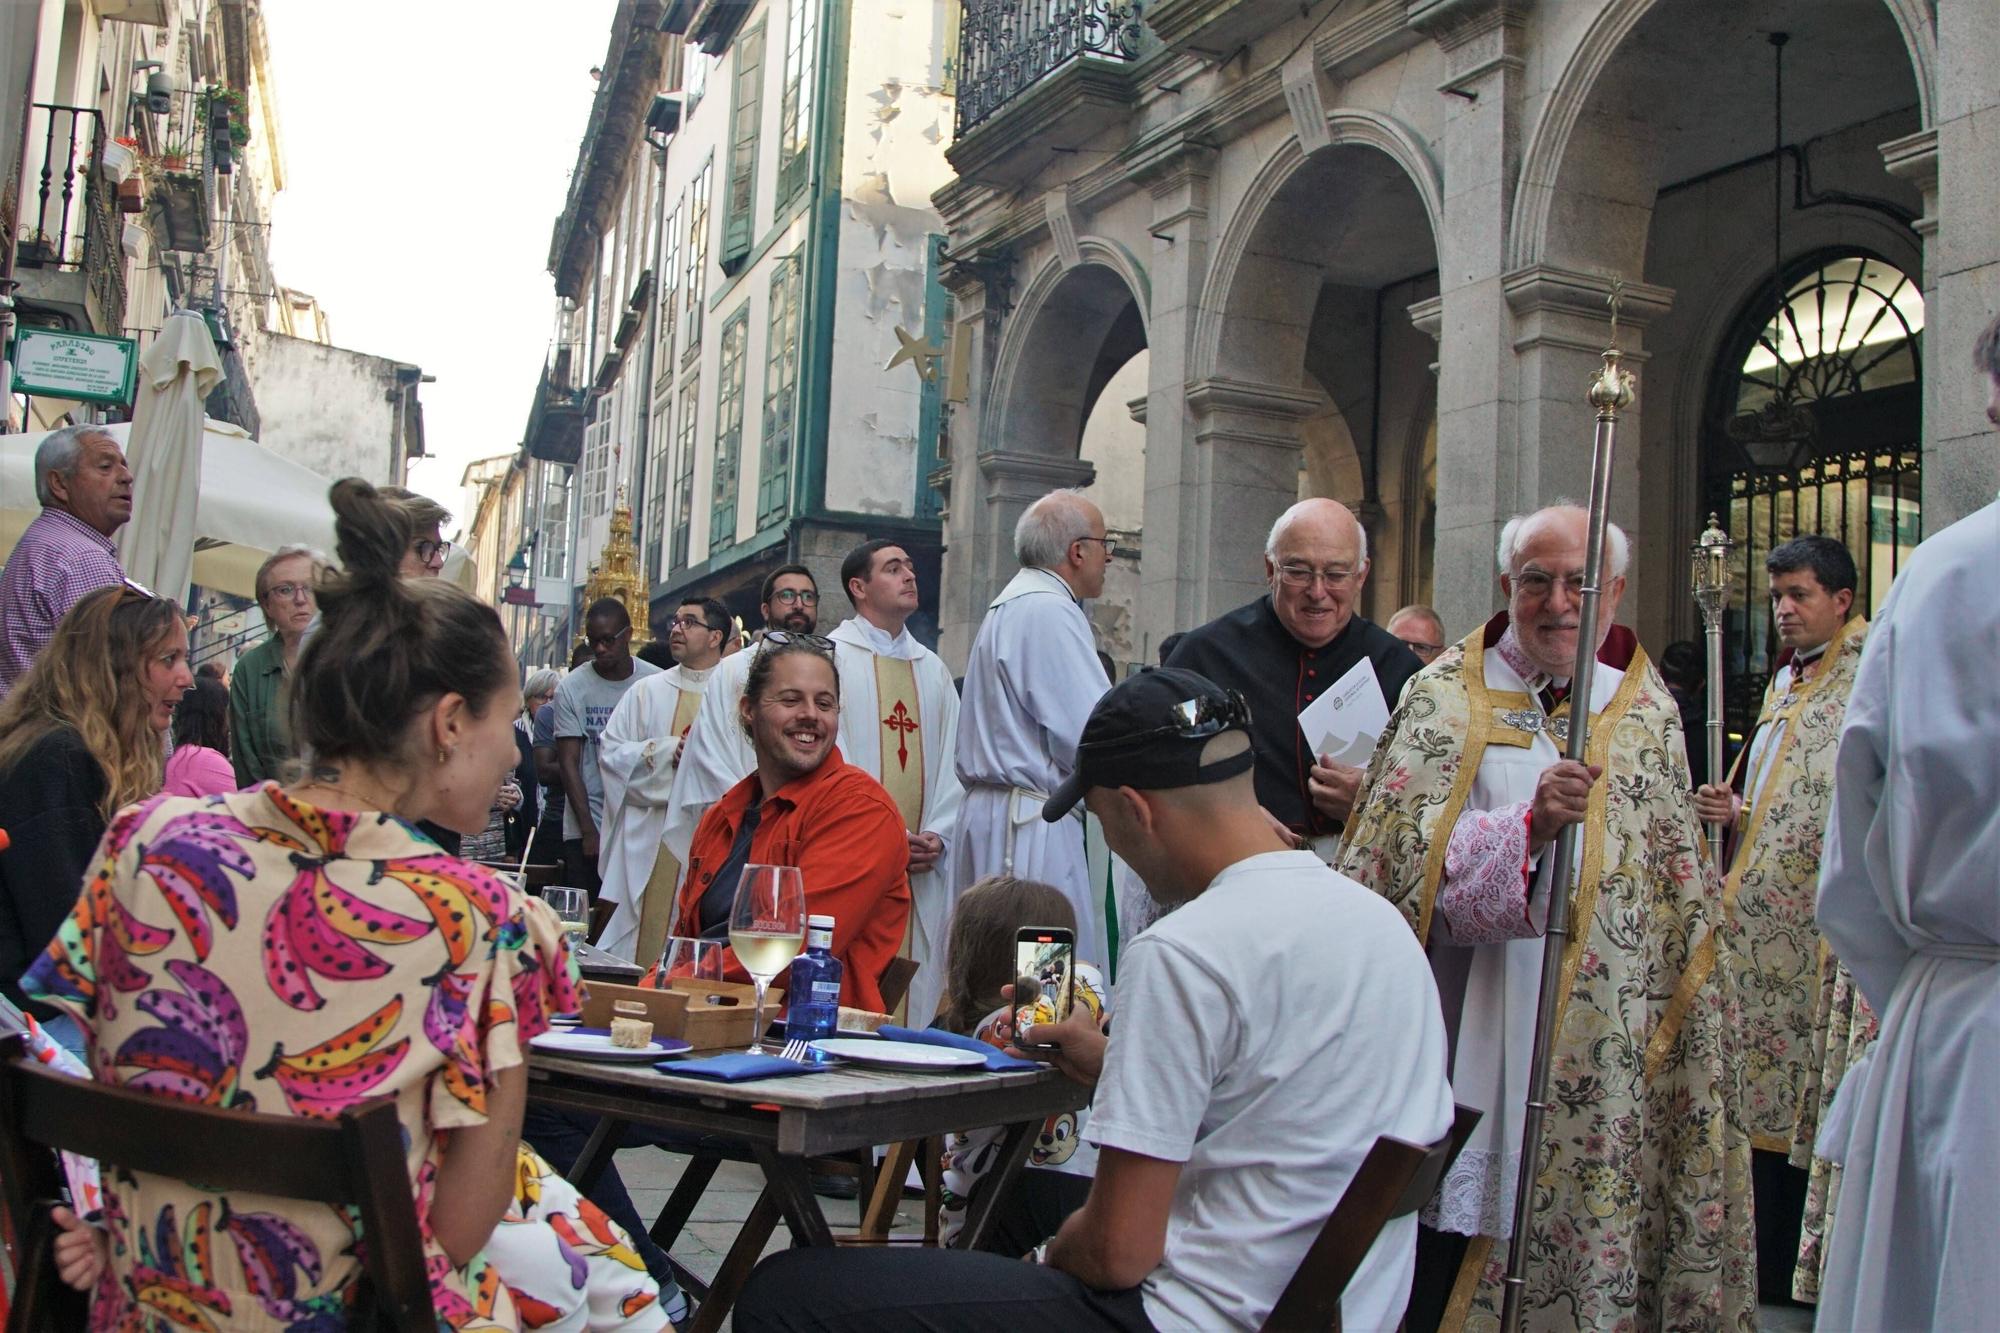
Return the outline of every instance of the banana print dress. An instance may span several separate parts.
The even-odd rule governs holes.
[[[89,1073],[98,1080],[204,1106],[328,1118],[365,1099],[394,1098],[403,1125],[434,1303],[443,1326],[463,1331],[528,1328],[655,1330],[665,1325],[656,1287],[624,1237],[532,1152],[521,1150],[513,1205],[483,1252],[457,1269],[431,1236],[428,1215],[447,1130],[484,1123],[488,1090],[497,1072],[522,1063],[528,1039],[547,1029],[550,1014],[579,1007],[577,974],[552,913],[477,866],[450,856],[400,818],[311,808],[271,785],[211,798],[156,798],[117,815],[71,916],[23,982],[28,992],[73,1014],[90,1036]],[[345,1295],[360,1267],[358,1226],[341,1209],[262,1196],[220,1193],[106,1166],[101,1191],[111,1256],[92,1302],[93,1330],[279,1330],[308,1333],[344,1328]]]

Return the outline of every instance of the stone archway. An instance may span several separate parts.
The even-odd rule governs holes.
[[[1518,451],[1512,495],[1497,487],[1492,530],[1513,510],[1585,491],[1592,415],[1579,390],[1608,334],[1605,299],[1615,279],[1624,289],[1619,340],[1639,378],[1639,397],[1620,424],[1621,454],[1612,481],[1613,514],[1635,539],[1632,591],[1623,610],[1647,642],[1661,644],[1691,632],[1695,618],[1686,588],[1686,550],[1706,512],[1695,451],[1702,430],[1699,386],[1719,335],[1717,311],[1733,311],[1772,265],[1774,31],[1786,31],[1783,202],[1788,257],[1809,233],[1820,240],[1891,228],[1913,245],[1922,196],[1885,169],[1881,147],[1921,129],[1931,98],[1931,29],[1904,0],[1774,0],[1750,8],[1730,0],[1612,0],[1583,30],[1528,136],[1507,241],[1506,291],[1513,318]],[[1440,461],[1448,479],[1479,442],[1446,436]],[[1471,539],[1439,556],[1441,568],[1471,557]]]
[[[1331,142],[1309,154],[1289,139],[1253,181],[1235,218],[1219,240],[1193,341],[1192,431],[1197,446],[1211,450],[1210,475],[1233,486],[1226,525],[1211,527],[1203,549],[1215,563],[1211,579],[1230,591],[1205,610],[1210,616],[1261,592],[1263,539],[1272,520],[1296,497],[1316,494],[1342,500],[1361,516],[1381,581],[1372,576],[1361,603],[1366,614],[1387,614],[1402,591],[1403,526],[1426,501],[1400,484],[1409,423],[1435,414],[1434,341],[1411,323],[1410,308],[1436,297],[1437,255],[1433,227],[1440,199],[1434,165],[1416,137],[1379,115],[1339,110],[1329,116]]]
[[[1078,248],[1085,257],[1073,264],[1051,261],[1030,282],[1009,322],[995,368],[978,459],[982,505],[974,520],[979,573],[974,592],[976,605],[983,606],[1016,568],[1012,550],[1013,530],[1023,509],[1055,487],[1091,487],[1096,470],[1080,453],[1086,427],[1113,377],[1147,347],[1145,276],[1122,249],[1092,238]]]

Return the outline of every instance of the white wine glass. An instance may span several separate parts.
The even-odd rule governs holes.
[[[806,908],[802,877],[797,866],[745,865],[732,906],[729,933],[730,947],[753,980],[757,999],[750,1053],[763,1049],[765,999],[769,983],[790,965],[804,943]]]
[[[555,913],[572,947],[584,940],[587,935],[589,922],[589,904],[587,892],[581,888],[550,886],[541,890],[541,897]]]
[[[668,938],[664,946],[657,971],[659,989],[671,989],[671,980],[681,978],[718,983],[724,980],[721,941],[674,936]]]

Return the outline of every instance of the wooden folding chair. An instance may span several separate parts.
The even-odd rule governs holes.
[[[27,1054],[24,1035],[0,1037],[0,1199],[18,1242],[15,1296],[7,1333],[84,1328],[84,1298],[59,1282],[53,1262],[54,1225],[48,1210],[60,1196],[61,1178],[53,1150],[62,1149],[117,1167],[194,1182],[222,1192],[241,1191],[357,1209],[367,1243],[357,1297],[360,1326],[433,1333],[437,1326],[394,1102],[372,1101],[331,1121],[205,1108],[75,1078],[45,1069]]]
[[[1377,1139],[1262,1326],[1264,1333],[1324,1333],[1340,1330],[1340,1300],[1345,1289],[1387,1222],[1417,1212],[1435,1193],[1440,1182],[1483,1114],[1477,1110],[1457,1105],[1453,1124],[1446,1136],[1424,1147],[1384,1136]]]

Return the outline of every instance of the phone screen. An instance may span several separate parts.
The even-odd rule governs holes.
[[[1073,997],[1074,971],[1074,933],[1064,928],[1023,927],[1017,934],[1015,949],[1015,1034],[1018,1042],[1022,1031],[1029,1025],[1060,1022],[1069,1014]]]

